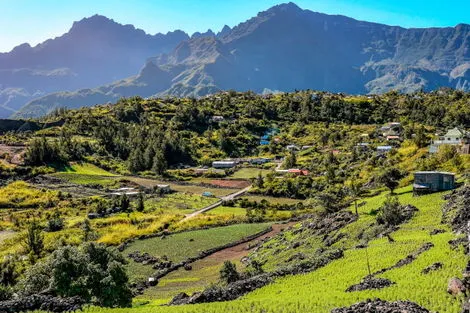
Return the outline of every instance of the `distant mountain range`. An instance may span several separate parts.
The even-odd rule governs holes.
[[[101,16],[96,16],[77,22],[67,34],[34,47],[23,45],[6,54],[0,54],[0,116],[17,111],[14,116],[29,117],[43,115],[58,107],[73,108],[114,101],[121,97],[139,95],[144,97],[174,95],[179,96],[201,96],[221,90],[252,90],[256,92],[289,91],[296,89],[310,89],[352,93],[381,93],[394,89],[404,92],[410,92],[421,89],[430,90],[445,86],[470,91],[470,24],[460,24],[454,27],[411,29],[360,21],[343,16],[334,16],[303,10],[292,2],[272,7],[232,29],[227,26],[216,34],[211,30],[189,36],[181,31],[151,36],[129,25],[123,26]]]

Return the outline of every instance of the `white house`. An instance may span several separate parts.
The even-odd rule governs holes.
[[[448,130],[446,134],[442,136],[440,136],[438,140],[433,140],[429,148],[429,153],[434,153],[438,152],[440,146],[445,145],[453,145],[458,147],[461,153],[466,154],[470,154],[470,134],[456,127],[452,129]]]

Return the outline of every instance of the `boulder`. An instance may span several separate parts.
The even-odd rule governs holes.
[[[448,293],[454,296],[464,293],[466,296],[466,288],[462,281],[458,278],[454,278],[456,277],[449,279],[447,290]]]

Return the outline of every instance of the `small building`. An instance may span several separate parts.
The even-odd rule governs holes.
[[[156,186],[157,188],[165,193],[170,193],[171,191],[170,185],[164,184],[157,184]]]
[[[286,172],[297,175],[309,175],[309,171],[308,170],[294,169],[290,169]]]
[[[223,116],[215,115],[216,116],[212,116],[211,121],[214,122],[221,122],[225,120]]]
[[[301,150],[305,150],[309,149],[313,147],[312,145],[305,145],[301,147]]]
[[[378,146],[377,148],[377,152],[379,155],[383,155],[386,154],[392,150],[394,148],[391,146]]]
[[[440,136],[438,140],[433,140],[429,148],[429,153],[438,153],[440,146],[445,145],[450,145],[457,146],[460,153],[465,154],[470,154],[470,134],[463,130],[456,127],[452,129],[448,130],[446,134],[442,136]]]
[[[234,161],[216,161],[212,162],[212,167],[215,168],[232,168],[236,166],[238,164]]]
[[[269,135],[263,135],[261,138],[261,140],[268,140],[272,137]]]
[[[300,147],[294,144],[290,144],[292,145],[287,145],[286,148],[287,150],[292,151],[296,151],[300,150]]]
[[[397,122],[391,122],[386,124],[380,128],[380,131],[383,137],[392,136],[398,136],[401,134],[402,130],[402,128],[401,123]]]
[[[357,148],[355,149],[363,150],[367,150],[370,144],[366,142],[360,142],[362,143],[358,143],[355,147]]]
[[[400,137],[395,135],[390,135],[386,137],[386,140],[389,141],[399,141],[400,139]]]
[[[140,192],[134,188],[124,187],[125,188],[120,188],[112,191],[110,194],[112,196],[124,196],[122,195],[130,196],[134,196],[139,194]]]
[[[251,158],[250,163],[253,164],[259,165],[267,163],[271,161],[271,159],[267,158],[254,158],[256,159],[252,159]]]
[[[260,145],[269,145],[270,143],[270,141],[268,140],[260,140]]]
[[[205,197],[214,197],[214,195],[210,192],[206,191],[202,193],[202,196]]]
[[[421,193],[442,191],[454,189],[455,187],[455,174],[447,172],[429,171],[422,171],[418,172],[414,172],[414,176],[413,191],[416,193]]]

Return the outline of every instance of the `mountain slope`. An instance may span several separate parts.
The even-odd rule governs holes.
[[[29,100],[52,92],[94,87],[133,75],[137,72],[148,57],[165,52],[171,51],[178,43],[189,38],[187,34],[181,31],[177,31],[164,34],[149,35],[131,25],[122,25],[102,16],[96,15],[74,23],[69,32],[57,38],[48,40],[34,47],[27,44],[20,45],[8,53],[0,53],[0,117],[3,111],[11,112],[17,110]]]
[[[252,90],[259,93],[269,90],[291,91],[297,89],[311,89],[353,93],[380,93],[393,89],[408,92],[422,89],[430,90],[445,86],[470,90],[470,25],[463,24],[446,28],[410,29],[360,21],[343,16],[334,16],[304,10],[291,3],[276,6],[231,29],[227,27],[216,36],[211,30],[204,34],[199,34],[179,44],[171,53],[163,54],[151,59],[144,67],[157,67],[161,69],[154,75],[137,83],[137,77],[131,78],[124,87],[119,81],[108,88],[115,90],[115,86],[120,85],[120,93],[108,93],[102,100],[111,101],[123,95],[160,96],[168,95],[185,96],[199,96],[225,89]],[[20,116],[34,116],[40,113],[31,107],[50,105],[40,110],[45,113],[53,107],[62,106],[93,105],[95,93],[102,93],[102,87],[92,91],[88,90],[75,92],[65,100],[54,94],[31,102],[21,112]],[[152,86],[156,80],[161,82],[157,89],[147,88],[143,91],[140,85]]]

